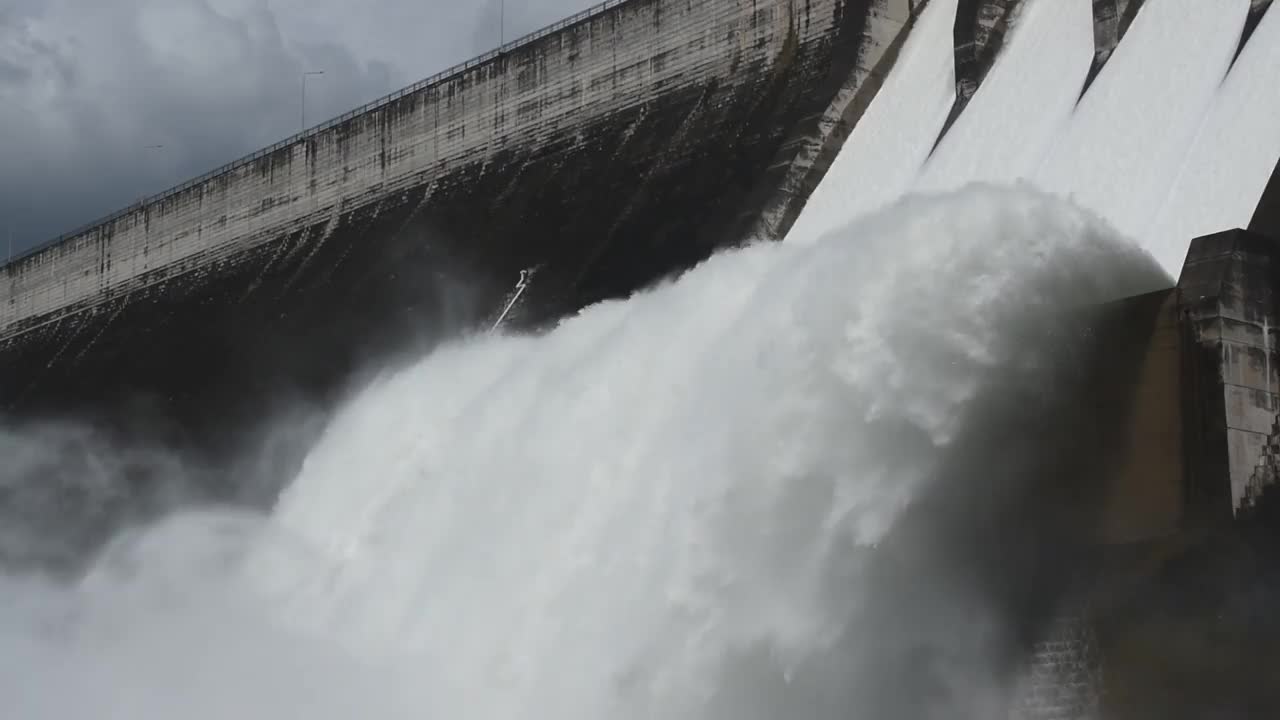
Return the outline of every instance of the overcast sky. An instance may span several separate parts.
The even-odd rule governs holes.
[[[498,0],[0,0],[0,244],[12,227],[15,251],[45,240],[300,130],[301,72],[319,70],[325,75],[307,79],[306,124],[312,125],[494,47],[499,38]],[[593,0],[506,0],[506,38],[532,30],[594,4]]]

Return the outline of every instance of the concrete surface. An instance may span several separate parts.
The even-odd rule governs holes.
[[[1191,483],[1198,500],[1212,517],[1236,514],[1275,420],[1280,387],[1280,360],[1277,356],[1280,315],[1276,280],[1280,265],[1280,244],[1268,237],[1243,230],[1234,230],[1195,239],[1191,247],[1178,285],[1189,334],[1196,346],[1192,352],[1198,378],[1195,389],[1201,421],[1197,433],[1189,439],[1198,458]]]

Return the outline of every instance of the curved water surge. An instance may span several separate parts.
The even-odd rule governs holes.
[[[993,478],[1020,478],[1038,463],[1040,420],[1075,401],[1060,383],[1092,348],[1063,308],[1088,306],[1168,284],[1150,256],[1115,239],[1093,218],[1038,193],[975,187],[952,195],[911,199],[808,242],[765,244],[719,254],[676,280],[627,300],[593,306],[539,337],[478,337],[457,342],[375,380],[338,413],[269,517],[210,512],[177,516],[116,541],[85,578],[70,585],[10,577],[0,591],[0,713],[6,717],[253,718],[792,718],[965,716],[1000,700],[1004,678],[998,654],[1008,607],[956,541],[997,517],[963,516],[949,498],[997,493]]]

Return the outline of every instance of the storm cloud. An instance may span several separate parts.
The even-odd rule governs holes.
[[[496,46],[502,37],[509,39],[592,5],[591,0],[507,0],[503,9],[497,0],[363,0],[360,4],[336,0],[0,0],[0,243],[11,233],[15,253],[290,135],[302,128],[302,73],[314,70],[325,74],[307,78],[305,124],[315,124]]]

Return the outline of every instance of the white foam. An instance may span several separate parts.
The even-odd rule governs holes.
[[[761,648],[781,675],[834,643],[861,596],[847,574],[856,550],[881,540],[905,504],[930,481],[961,428],[989,392],[1015,392],[1053,365],[1054,352],[1025,335],[1027,328],[1051,329],[1061,304],[1099,301],[1147,288],[1160,277],[1149,258],[1115,244],[1087,219],[1041,196],[976,189],[959,196],[910,203],[864,222],[816,244],[769,243],[717,256],[672,284],[629,300],[590,308],[544,337],[482,339],[451,347],[373,385],[337,418],[278,507],[277,520],[340,563],[323,592],[290,597],[290,615],[378,656],[406,652],[431,671],[440,707],[475,718],[558,717],[709,717],[724,699],[725,665],[746,648]],[[999,385],[987,386],[987,372],[998,368]]]
[[[995,452],[994,464],[1012,460],[1006,425],[983,429],[987,407],[1037,408],[1063,351],[1062,306],[1100,302],[1147,289],[1161,277],[1151,258],[1118,242],[1088,217],[1040,194],[973,188],[952,196],[912,200],[810,243],[770,243],[719,254],[674,282],[624,301],[593,306],[542,337],[480,337],[452,344],[372,384],[334,418],[271,519],[212,513],[180,515],[115,543],[86,579],[69,589],[0,577],[0,716],[62,719],[452,717],[492,720],[523,718],[828,718],[856,710],[861,696],[848,688],[880,659],[857,640],[880,626],[877,617],[851,625],[872,596],[862,568],[909,501],[936,481],[952,453]],[[961,591],[938,578],[929,593],[952,607]],[[966,682],[948,708],[990,688]]]

